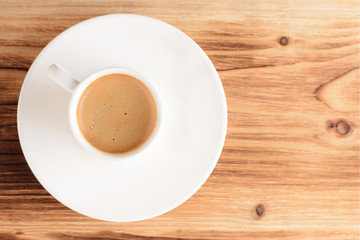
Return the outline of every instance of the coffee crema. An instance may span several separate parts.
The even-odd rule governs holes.
[[[82,134],[89,143],[96,148],[104,152],[115,154],[125,153],[134,150],[147,141],[154,129],[157,119],[157,110],[155,101],[150,91],[142,82],[135,78],[124,74],[111,74],[99,78],[88,86],[83,93],[79,101],[77,109],[77,118],[79,127]]]

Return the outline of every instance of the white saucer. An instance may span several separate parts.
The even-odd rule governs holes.
[[[212,63],[200,47],[186,35],[174,27],[156,19],[137,15],[118,14],[98,17],[79,23],[59,35],[40,53],[29,70],[22,87],[18,107],[18,129],[20,141],[26,159],[31,169],[43,187],[59,201],[70,208],[80,213],[97,219],[120,222],[142,220],[160,215],[178,206],[194,194],[208,178],[215,166],[221,153],[226,135],[227,121],[227,109],[224,91],[219,77]],[[59,64],[80,80],[99,69],[114,66],[128,67],[141,73],[151,81],[158,94],[162,110],[162,120],[158,134],[151,145],[143,152],[129,159],[117,160],[104,160],[90,154],[76,142],[69,128],[68,109],[70,94],[49,79],[46,73],[49,66],[54,63]]]

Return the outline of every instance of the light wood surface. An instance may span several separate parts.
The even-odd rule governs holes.
[[[252,1],[248,0],[216,1],[197,0],[193,1],[98,1],[92,0],[20,1],[0,0],[0,239],[12,240],[61,239],[79,240],[116,239],[285,239],[289,240],[300,239],[359,239],[359,50],[360,45],[359,0],[298,1],[276,0]],[[212,60],[220,75],[227,97],[229,122],[225,146],[219,162],[211,176],[201,189],[189,200],[174,210],[159,217],[145,221],[129,223],[113,223],[94,220],[73,212],[58,202],[46,192],[34,177],[25,161],[18,140],[16,122],[16,114],[18,95],[27,70],[37,55],[48,42],[65,29],[83,20],[96,16],[111,13],[135,13],[157,18],[175,26],[190,36],[202,47]]]

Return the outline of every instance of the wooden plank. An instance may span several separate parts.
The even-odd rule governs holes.
[[[189,2],[177,1],[80,1],[21,1],[0,1],[0,239],[167,239],[331,239],[359,239],[360,206],[359,185],[359,74],[360,26],[359,1],[343,1],[331,0],[290,2],[281,0],[259,1],[211,1],[197,0]],[[229,123],[225,147],[218,164],[207,182],[192,198],[174,210],[159,217],[135,223],[112,223],[91,219],[74,212],[55,200],[39,183],[31,172],[23,156],[18,140],[16,126],[16,106],[21,86],[28,68],[44,46],[53,38],[68,27],[92,17],[111,13],[135,13],[157,18],[176,26],[195,40],[211,58],[220,75],[227,97]]]
[[[0,64],[0,105],[17,105],[17,103],[22,83],[25,77],[26,73],[26,71],[19,69],[6,69],[6,67],[2,67]],[[2,109],[1,114],[7,114],[8,110],[3,110]],[[18,65],[16,68],[20,68]],[[14,111],[11,112],[14,113]],[[16,110],[15,113],[16,115]]]

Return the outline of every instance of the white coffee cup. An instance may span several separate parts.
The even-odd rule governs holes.
[[[117,159],[131,156],[140,153],[150,146],[153,141],[155,136],[158,132],[161,118],[161,111],[158,97],[151,83],[142,75],[136,71],[128,68],[120,67],[113,67],[102,69],[91,74],[81,81],[78,80],[60,66],[56,64],[53,64],[49,67],[47,72],[50,78],[72,94],[69,106],[69,121],[71,130],[73,135],[80,145],[92,153],[104,158]],[[112,74],[124,74],[135,78],[144,83],[153,95],[157,109],[157,120],[153,132],[147,141],[137,148],[131,151],[119,154],[114,154],[101,151],[90,144],[85,138],[81,132],[78,124],[77,113],[77,109],[79,101],[83,93],[91,83],[103,76],[109,75]]]

